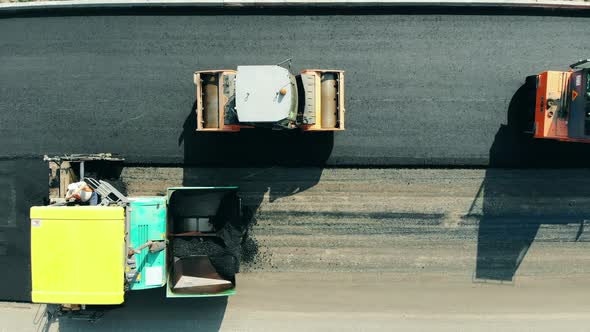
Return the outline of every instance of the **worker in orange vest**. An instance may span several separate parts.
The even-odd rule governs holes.
[[[88,186],[86,182],[82,181],[79,182],[72,183],[68,185],[68,191],[65,198],[67,202],[68,201],[73,198],[78,202],[83,203],[87,203],[90,205],[98,205],[98,195],[93,189]]]

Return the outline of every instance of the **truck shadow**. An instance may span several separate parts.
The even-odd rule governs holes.
[[[199,298],[167,299],[165,288],[153,289],[129,292],[123,305],[107,309],[102,318],[92,323],[85,320],[76,320],[69,318],[62,318],[58,320],[59,331],[67,332],[82,331],[167,331],[171,330],[182,331],[218,331],[222,323],[227,303],[227,297]]]
[[[482,212],[479,223],[475,279],[480,279],[507,282],[513,281],[516,273],[539,232],[541,226],[552,229],[550,237],[543,237],[542,241],[578,241],[583,233],[584,220],[590,217],[582,200],[590,196],[590,183],[586,180],[588,171],[579,168],[590,166],[590,145],[535,139],[528,135],[522,133],[523,122],[521,115],[534,107],[534,96],[530,90],[535,88],[525,84],[514,95],[509,105],[507,125],[502,125],[498,131],[490,151],[489,167],[486,172],[480,191],[483,197]]]

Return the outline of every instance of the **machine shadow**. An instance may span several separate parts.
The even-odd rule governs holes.
[[[0,269],[3,273],[2,280],[0,284],[0,300],[8,301],[31,302],[30,230],[29,210],[31,206],[44,204],[48,199],[48,192],[47,187],[48,173],[47,164],[40,158],[26,158],[16,159],[0,160],[0,220]]]
[[[256,215],[265,198],[271,203],[280,198],[290,196],[306,190],[316,185],[320,179],[325,165],[331,154],[334,143],[334,132],[305,132],[298,130],[245,129],[238,132],[217,133],[196,131],[196,100],[185,122],[178,144],[184,144],[183,186],[238,186],[244,212],[243,224],[245,229],[252,230],[256,222]],[[252,232],[248,231],[243,240],[242,263],[256,263],[259,249]]]
[[[103,317],[92,323],[85,320],[77,320],[65,318],[59,319],[59,331],[65,332],[82,331],[164,331],[172,330],[183,331],[219,331],[223,320],[227,304],[227,297],[167,299],[165,288],[153,289],[129,292],[123,305],[106,310]]]
[[[590,216],[580,204],[576,202],[576,197],[590,197],[590,187],[576,182],[586,177],[587,171],[570,169],[566,175],[557,170],[550,170],[550,168],[581,168],[590,166],[590,145],[534,139],[531,134],[523,133],[523,126],[530,125],[527,117],[534,113],[534,86],[530,81],[521,86],[509,104],[507,125],[502,125],[498,131],[491,147],[489,164],[482,186],[483,199],[482,214],[479,224],[475,279],[511,282],[534,240],[541,225],[556,225],[579,224],[582,232],[584,220]],[[577,236],[567,240],[576,241],[580,235],[579,231]]]
[[[296,130],[275,130],[258,128],[244,129],[239,132],[197,132],[196,107],[195,101],[185,121],[182,132],[178,140],[179,145],[184,144],[184,166],[247,167],[264,167],[273,166],[300,167],[309,166],[322,167],[331,154],[333,146],[333,132],[317,132],[313,133]]]

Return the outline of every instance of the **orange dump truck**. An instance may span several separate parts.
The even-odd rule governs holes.
[[[275,129],[300,129],[306,131],[340,131],[345,129],[344,86],[344,72],[340,70],[329,70],[315,69],[303,70],[299,75],[294,75],[286,68],[276,65],[259,65],[255,66],[238,66],[236,70],[208,70],[194,72],[194,82],[196,86],[196,101],[197,131],[229,132],[238,131],[242,128],[263,127]]]
[[[590,143],[590,60],[582,60],[570,65],[569,71],[546,71],[534,76],[528,76],[527,82],[535,84],[536,93],[535,97],[534,118],[532,131],[535,138],[553,139],[561,141]]]

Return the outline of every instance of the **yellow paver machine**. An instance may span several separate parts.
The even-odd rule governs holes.
[[[60,304],[64,308],[85,309],[86,305],[117,305],[123,303],[127,292],[166,286],[167,297],[198,297],[227,296],[235,294],[235,274],[239,271],[240,243],[245,232],[240,201],[237,187],[172,187],[166,189],[166,195],[149,197],[126,197],[108,182],[87,177],[82,180],[98,193],[101,201],[95,206],[63,201],[62,195],[53,190],[52,205],[35,206],[30,209],[31,237],[32,300],[36,303]],[[65,187],[63,182],[71,182],[61,166],[79,164],[89,159],[83,156],[47,159],[54,165],[50,178],[55,187]]]

